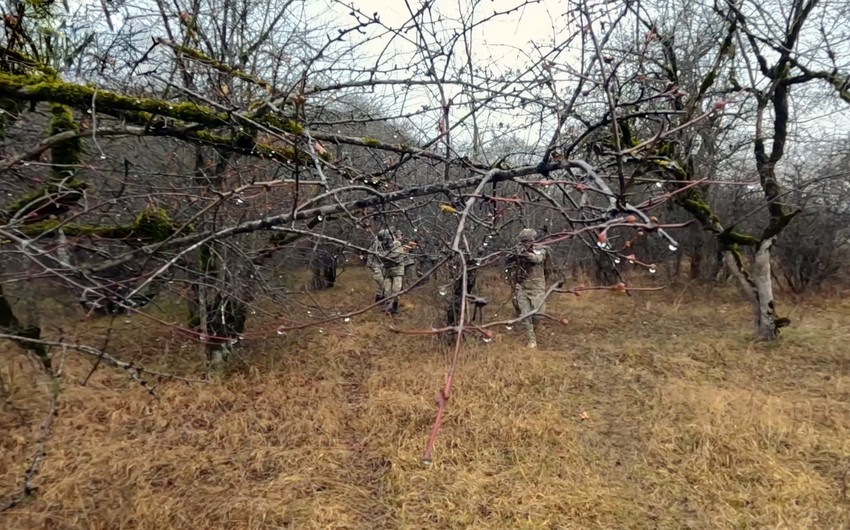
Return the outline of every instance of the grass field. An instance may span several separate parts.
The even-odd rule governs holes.
[[[387,330],[388,317],[372,312],[319,329],[249,340],[240,351],[241,359],[226,377],[206,384],[161,382],[158,403],[117,370],[101,369],[85,388],[76,384],[91,365],[69,354],[65,367],[66,381],[35,497],[0,517],[3,529],[460,529],[764,529],[850,529],[850,301],[842,297],[778,304],[794,321],[777,345],[753,342],[748,311],[734,292],[719,289],[697,298],[703,286],[633,296],[603,292],[556,299],[549,312],[570,318],[569,326],[544,325],[536,352],[524,350],[519,329],[499,330],[491,343],[469,341],[430,468],[419,461],[435,413],[434,396],[446,374],[446,352],[434,337],[400,335]],[[35,391],[32,364],[6,343],[0,373],[8,395],[0,411],[0,494],[16,492],[47,404],[45,388]],[[195,348],[179,349],[170,332],[136,317],[117,321],[109,351],[188,376],[200,371]],[[366,271],[347,273],[332,291],[310,294],[319,303],[350,310],[370,297]],[[432,285],[406,298],[397,327],[430,329],[437,314]],[[81,338],[97,344],[106,324],[88,323]],[[493,312],[505,298],[504,287],[492,281]]]

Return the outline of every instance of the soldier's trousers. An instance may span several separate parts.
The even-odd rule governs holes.
[[[514,294],[512,298],[513,303],[517,316],[529,313],[539,305],[543,303],[545,292],[542,290],[525,288],[517,285],[514,289]],[[522,321],[524,328],[525,328],[528,341],[532,341],[536,342],[536,338],[534,330],[534,323],[540,319],[537,315],[529,317]],[[538,312],[545,312],[545,304],[539,308]]]
[[[403,276],[394,276],[390,277],[384,277],[383,282],[383,296],[388,299],[397,295],[402,290]],[[398,300],[397,298],[387,303],[387,310],[394,312],[398,309]]]
[[[376,289],[375,296],[377,301],[385,298],[384,289],[384,278],[383,271],[379,268],[372,268],[371,271],[372,277],[375,283]]]

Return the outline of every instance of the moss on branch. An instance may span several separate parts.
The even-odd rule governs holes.
[[[55,219],[50,219],[28,224],[19,228],[20,232],[30,237],[40,237],[51,235],[60,228],[67,237],[94,237],[106,239],[122,240],[131,246],[137,246],[164,241],[175,235],[184,235],[194,230],[191,226],[181,231],[179,225],[175,224],[164,209],[158,208],[147,208],[139,213],[133,221],[126,225],[101,226],[97,225],[65,224]]]
[[[690,181],[690,176],[686,170],[677,161],[668,159],[668,156],[673,154],[674,146],[668,143],[669,144],[659,144],[659,153],[661,153],[660,149],[665,149],[665,153],[663,156],[646,158],[646,160],[660,169],[673,175],[676,180],[683,181]]]
[[[28,68],[36,70],[48,75],[53,76],[58,75],[57,71],[51,67],[40,62],[34,59],[22,52],[4,46],[0,48],[0,55],[2,55],[3,66],[9,71],[17,71]]]
[[[56,216],[64,214],[82,198],[85,190],[89,187],[88,183],[75,179],[64,182],[53,182],[37,190],[27,194],[7,206],[3,217],[8,220],[15,216],[30,221],[36,221],[51,216]]]
[[[259,128],[251,125],[251,119],[261,126],[301,136],[305,129],[299,122],[291,118],[268,114],[258,117],[234,115],[230,113],[217,111],[203,105],[189,102],[173,102],[147,97],[136,97],[98,88],[92,85],[83,85],[63,81],[56,76],[37,71],[28,75],[17,75],[6,72],[0,74],[0,103],[7,102],[18,105],[22,102],[52,102],[55,108],[66,106],[86,111],[91,109],[93,101],[96,112],[112,116],[146,127],[152,136],[167,136],[221,148],[251,156],[257,156],[283,162],[311,162],[310,154],[288,147],[280,148],[254,141]],[[239,133],[224,135],[211,131],[228,126],[235,119],[243,122]],[[54,117],[58,125],[60,120],[66,126],[71,126],[66,113],[56,110]],[[332,160],[332,156],[327,150],[317,155],[324,161]],[[73,143],[68,143],[66,152],[59,155],[71,155],[74,147]],[[174,121],[168,123],[166,118]]]
[[[780,234],[793,218],[802,212],[802,209],[797,209],[789,213],[785,213],[781,211],[776,215],[772,215],[769,222],[762,235],[762,240],[766,240],[775,237]]]
[[[163,133],[166,135],[200,143],[218,148],[222,148],[231,151],[286,163],[297,161],[304,164],[309,164],[312,160],[309,154],[303,151],[298,151],[293,147],[274,147],[267,144],[257,142],[248,135],[238,135],[234,137],[218,135],[207,131],[188,131],[180,134],[173,134]],[[332,158],[329,151],[316,155],[321,159],[327,161]]]
[[[122,118],[140,125],[149,126],[165,126],[162,122],[157,123],[157,116],[169,118],[185,124],[198,124],[210,128],[217,128],[225,126],[230,123],[232,117],[229,113],[217,111],[200,104],[189,102],[172,102],[154,98],[125,95],[91,86],[65,82],[53,76],[34,74],[29,76],[0,73],[0,97],[17,101],[47,101],[70,106],[83,110],[90,110],[94,100],[96,111]],[[299,135],[304,132],[304,127],[293,118],[283,118],[272,114],[268,114],[255,119],[257,123],[289,133]]]
[[[256,129],[245,126],[246,131],[231,135],[222,135],[209,130],[226,126],[230,121],[231,116],[194,103],[184,102],[170,102],[153,98],[128,96],[90,86],[64,82],[54,77],[37,74],[25,76],[0,73],[0,100],[21,101],[48,101],[60,106],[65,105],[83,110],[89,110],[94,99],[97,112],[115,116],[150,128],[150,134],[154,136],[167,136],[221,148],[251,156],[256,156],[287,163],[297,161],[308,164],[311,160],[310,155],[290,147],[280,148],[257,142],[253,137]],[[300,136],[304,131],[303,126],[294,119],[267,114],[257,120],[259,124]],[[57,110],[56,119],[68,126],[67,115]],[[327,150],[317,156],[327,162],[333,157]],[[156,116],[177,120],[170,127]],[[62,155],[71,155],[74,145],[69,143],[67,151]],[[182,127],[187,124],[197,124],[206,128]]]
[[[721,224],[719,219],[716,214],[712,211],[708,203],[701,199],[698,193],[690,193],[679,201],[682,207],[702,223],[704,227],[719,233]]]
[[[84,152],[84,143],[82,138],[77,137],[54,144],[51,148],[51,171],[54,179],[61,180],[64,172],[81,163]],[[48,128],[48,135],[51,136],[68,131],[78,132],[79,128],[69,107],[59,104],[52,104],[51,109],[51,117]]]
[[[290,118],[280,118],[274,115],[269,114],[262,117],[261,121],[266,124],[288,133],[299,135],[303,134],[304,128],[300,123]]]
[[[171,48],[176,52],[182,54],[221,72],[229,75],[255,84],[267,90],[271,90],[272,86],[267,82],[246,73],[208,56],[196,49],[186,46],[170,42],[163,39],[158,39],[158,42]]]
[[[761,241],[757,238],[750,235],[732,231],[732,229],[728,228],[721,233],[718,237],[719,242],[723,245],[732,245],[757,246]]]
[[[209,126],[222,126],[228,122],[229,116],[223,112],[218,112],[200,105],[188,102],[170,102],[154,98],[129,96],[120,94],[107,90],[99,89],[95,86],[65,82],[53,76],[37,74],[27,76],[0,73],[0,96],[36,102],[45,101],[67,105],[85,110],[90,109],[93,101],[98,112],[118,115],[123,111],[135,113],[148,113],[149,116],[160,115],[187,122],[193,122]]]

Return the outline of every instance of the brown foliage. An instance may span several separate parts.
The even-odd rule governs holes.
[[[585,293],[552,301],[551,314],[572,317],[566,327],[544,322],[539,351],[522,351],[519,329],[498,331],[489,345],[470,339],[431,468],[419,461],[434,413],[433,397],[444,377],[445,361],[432,337],[394,334],[386,330],[387,317],[374,312],[318,329],[248,341],[230,375],[207,384],[161,383],[159,404],[118,371],[100,370],[86,388],[75,385],[89,365],[69,356],[59,411],[35,498],[0,516],[2,528],[88,529],[455,528],[843,528],[850,524],[850,501],[845,496],[850,430],[850,370],[846,351],[850,310],[846,299],[799,304],[792,326],[777,344],[754,343],[739,323],[749,317],[731,292],[714,292],[712,304],[674,302],[663,294]],[[17,352],[0,358],[0,378],[10,395],[0,409],[0,492],[15,492],[46,404],[42,389],[32,393],[33,367]],[[186,359],[199,357],[195,352],[163,353],[170,336],[135,317],[114,332],[114,351],[183,372],[197,370]],[[332,290],[311,294],[316,304],[354,306],[370,297],[370,280],[359,270],[345,275]],[[426,287],[406,299],[396,325],[428,329],[440,313]],[[502,287],[484,283],[493,312],[511,310]]]

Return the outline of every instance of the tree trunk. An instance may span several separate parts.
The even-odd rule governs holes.
[[[219,294],[208,307],[207,320],[207,328],[209,332],[207,344],[207,356],[212,369],[220,369],[225,362],[229,360],[233,353],[233,347],[238,341],[245,328],[247,313],[245,304],[226,294]]]
[[[312,257],[311,269],[312,275],[312,289],[317,290],[331,289],[334,286],[336,281],[338,260],[333,248],[319,247],[314,253]]]
[[[703,247],[702,236],[695,243],[691,256],[689,276],[691,280],[697,280],[702,276],[703,254]]]
[[[681,277],[681,271],[684,252],[677,252],[674,259],[675,259],[670,275],[670,279],[675,282],[679,281]]]
[[[467,297],[472,295],[474,289],[476,284],[477,275],[476,270],[471,268],[475,265],[474,260],[470,260],[467,264],[466,284],[464,287],[464,277],[458,270],[458,276],[453,283],[451,297],[448,302],[446,309],[446,325],[451,326],[456,326],[461,324],[460,318],[465,289]],[[471,317],[467,312],[465,320],[469,321]]]
[[[607,285],[616,284],[619,280],[615,271],[609,261],[607,256],[601,255],[597,253],[593,253],[594,267],[594,277],[596,282],[600,285]]]
[[[787,319],[776,317],[773,296],[770,253],[775,238],[769,238],[759,243],[752,265],[752,270],[748,273],[745,269],[740,257],[731,250],[724,250],[723,259],[728,270],[736,280],[743,295],[750,303],[753,309],[756,335],[761,339],[770,341],[778,339],[779,329],[788,323]]]

